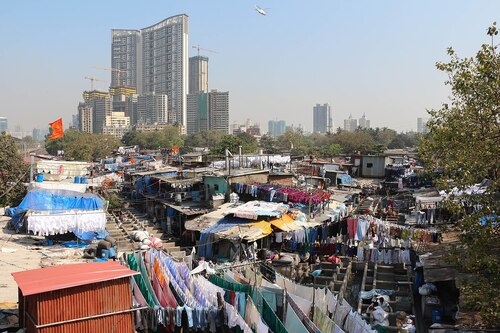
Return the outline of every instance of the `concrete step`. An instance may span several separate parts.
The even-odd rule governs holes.
[[[174,251],[176,252],[171,252],[169,253],[172,257],[180,259],[184,258],[186,255],[186,251]]]
[[[170,253],[175,252],[176,252],[180,251],[180,247],[179,246],[175,246],[165,247],[165,246],[164,244],[163,249],[166,251]]]

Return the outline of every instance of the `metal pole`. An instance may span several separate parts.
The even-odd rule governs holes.
[[[240,144],[239,149],[239,169],[243,168],[242,167],[242,147]]]
[[[29,182],[30,184],[33,180],[34,176],[34,159],[35,155],[34,153],[30,153],[30,164],[31,162],[30,169],[30,178]]]

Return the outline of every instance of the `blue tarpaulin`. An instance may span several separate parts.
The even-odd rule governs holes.
[[[21,226],[21,219],[23,214],[27,211],[40,211],[61,212],[69,210],[98,210],[104,208],[104,202],[98,195],[87,193],[82,193],[74,191],[63,190],[35,189],[28,192],[22,201],[19,206],[7,209],[8,214],[12,217],[12,222],[17,231]]]
[[[338,176],[337,174],[337,179],[341,181],[339,183],[343,185],[351,185],[352,183],[352,177],[350,175],[344,174],[339,174]]]

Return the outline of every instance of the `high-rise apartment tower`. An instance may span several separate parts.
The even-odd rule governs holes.
[[[112,31],[112,73],[112,83],[136,88],[140,95],[161,94],[168,95],[168,122],[177,123],[185,127],[187,122],[186,105],[186,97],[188,89],[188,15],[180,14],[166,19],[149,27],[138,30],[114,29]]]

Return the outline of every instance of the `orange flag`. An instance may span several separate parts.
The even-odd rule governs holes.
[[[63,128],[62,118],[60,118],[55,121],[48,124],[50,125],[52,129],[52,133],[50,137],[49,136],[49,140],[53,140],[58,138],[63,137],[64,133]]]

